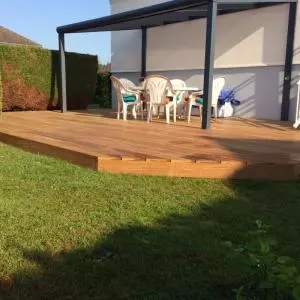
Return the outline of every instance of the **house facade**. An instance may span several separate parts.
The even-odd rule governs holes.
[[[288,15],[289,9],[287,4],[251,10],[224,15],[217,16],[215,62],[215,76],[224,76],[226,80],[226,88],[235,88],[237,99],[241,101],[241,105],[236,108],[235,115],[241,117],[263,119],[279,120],[281,113],[282,90],[287,34]],[[186,81],[189,86],[196,86],[202,89],[203,83],[204,57],[205,45],[206,18],[187,22],[169,25],[148,29],[147,54],[147,74],[161,74],[171,78],[180,78]],[[112,71],[114,75],[128,78],[135,82],[140,79],[141,57],[141,31],[123,31],[121,32],[112,32],[111,44],[112,52]],[[298,11],[295,38],[292,83],[289,119],[293,120],[295,116],[297,84],[300,77],[300,14]],[[168,0],[111,0],[111,13],[113,14],[164,2]]]

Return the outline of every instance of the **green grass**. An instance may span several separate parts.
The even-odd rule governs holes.
[[[283,183],[184,179],[101,174],[51,158],[30,154],[0,143],[0,299],[233,299],[232,290],[247,279],[247,270],[236,264],[227,264],[224,258],[226,251],[220,244],[228,240],[238,243],[245,241],[245,232],[254,228],[255,219],[260,219],[271,226],[270,233],[277,241],[276,253],[294,258],[299,268],[300,254],[300,183]]]

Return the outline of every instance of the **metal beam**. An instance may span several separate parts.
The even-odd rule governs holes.
[[[143,79],[146,75],[146,71],[147,55],[147,28],[143,27],[142,30],[142,43],[141,60],[141,76]]]
[[[66,83],[66,71],[65,52],[65,45],[64,34],[60,33],[59,33],[58,37],[59,41],[60,63],[61,79],[60,91],[61,107],[61,112],[66,112],[67,110],[67,102]]]
[[[222,6],[228,4],[233,4],[238,12],[240,6],[247,4],[259,4],[261,5],[266,4],[273,5],[283,3],[295,2],[298,0],[172,0],[157,4],[112,15],[104,17],[58,27],[56,32],[63,33],[90,32],[128,30],[135,30],[139,29],[143,26],[151,27],[163,25],[163,21],[167,22],[184,22],[188,20],[178,18],[170,19],[166,16],[178,13],[179,14],[183,14],[196,13],[195,18],[201,18],[203,14],[197,15],[197,10],[205,9],[209,2],[214,1],[218,2]],[[147,19],[147,23],[143,22]]]
[[[285,65],[284,70],[283,89],[282,96],[281,119],[283,121],[287,121],[289,118],[290,96],[291,81],[292,69],[293,58],[294,44],[295,29],[296,21],[297,3],[289,3],[289,16],[287,36],[286,50]]]
[[[288,3],[297,2],[297,0],[217,0],[218,4],[235,4],[239,5],[240,4],[251,3],[255,4],[272,3]]]
[[[211,108],[212,101],[213,79],[214,60],[215,44],[216,25],[217,9],[217,2],[213,1],[209,3],[207,20],[206,33],[205,57],[204,80],[204,93],[203,95],[204,99],[202,121],[202,129],[206,129],[210,128]]]
[[[208,4],[208,0],[173,0],[141,8],[112,15],[105,17],[94,19],[68,25],[57,27],[57,32],[66,33],[73,33],[82,31],[88,29],[101,27],[116,24],[124,23],[130,21],[136,20],[140,20],[145,18],[157,16],[186,9],[188,9]]]

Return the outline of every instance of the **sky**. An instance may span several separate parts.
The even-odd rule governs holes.
[[[40,44],[45,48],[54,49],[58,49],[58,44],[56,28],[58,26],[100,17],[110,14],[109,0],[53,0],[49,1],[41,0],[1,0],[0,25],[18,33]],[[102,32],[90,33],[66,34],[65,41],[66,50],[72,52],[97,54],[99,62],[104,63],[110,62],[110,33]]]

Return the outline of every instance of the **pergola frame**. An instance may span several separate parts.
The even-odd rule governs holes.
[[[63,26],[57,28],[59,43],[61,70],[61,86],[62,112],[67,112],[67,106],[66,73],[64,34],[70,33],[108,31],[131,30],[141,29],[142,35],[141,68],[141,77],[145,77],[147,69],[146,63],[147,53],[147,29],[149,28],[161,26],[203,18],[207,18],[205,52],[204,75],[204,102],[202,122],[202,128],[206,129],[210,128],[214,62],[216,30],[216,16],[245,10],[258,8],[285,3],[289,3],[289,13],[285,61],[282,100],[281,120],[288,120],[289,112],[290,93],[295,30],[297,5],[297,0],[174,0],[166,2],[105,17],[67,25]]]

